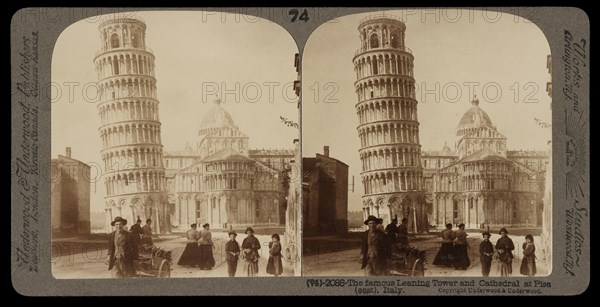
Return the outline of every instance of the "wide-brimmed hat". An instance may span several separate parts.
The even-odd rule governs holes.
[[[490,232],[486,232],[488,231],[484,232],[483,231],[482,236],[486,236],[486,235],[491,237],[491,236]]]
[[[232,235],[237,236],[237,233],[235,231],[231,231],[227,233],[229,234],[227,235]]]
[[[254,233],[254,231],[252,227],[248,227],[245,229],[245,233],[246,235],[249,231],[250,232]]]
[[[368,216],[367,220],[364,221],[364,224],[367,225],[369,225],[367,224],[371,221],[378,222],[378,218],[372,215]]]
[[[201,226],[204,228],[206,227],[209,226],[209,223],[206,223]]]
[[[508,232],[506,228],[501,228],[499,232],[501,235],[503,231],[504,232],[507,234],[508,234]]]
[[[462,223],[457,226],[460,228],[466,226],[464,225],[466,224]]]
[[[117,217],[116,216],[112,222],[111,221],[111,226],[114,226],[116,222],[122,222],[123,225],[126,225],[127,224],[127,220],[122,218],[123,217],[118,216]]]
[[[189,226],[192,228],[197,227],[197,223],[194,223]]]

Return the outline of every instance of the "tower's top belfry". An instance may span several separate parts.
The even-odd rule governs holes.
[[[100,52],[102,52],[114,49],[127,48],[136,48],[144,50],[146,49],[145,38],[146,25],[143,20],[134,18],[112,18],[108,19],[103,19],[98,28],[101,36],[102,46]]]
[[[383,15],[377,15],[369,16],[361,20],[358,29],[361,42],[361,48],[356,52],[355,56],[357,56],[364,52],[371,50],[394,49],[398,51],[405,51],[409,53],[413,53],[405,45],[405,33],[406,27],[403,21],[399,17],[388,15],[381,14]]]

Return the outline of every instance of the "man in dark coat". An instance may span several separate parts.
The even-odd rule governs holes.
[[[135,273],[134,262],[137,258],[136,249],[137,244],[128,231],[124,230],[124,226],[127,224],[127,220],[120,217],[116,217],[110,224],[116,228],[109,236],[108,245],[108,270],[111,271],[112,276],[116,278],[132,277]]]
[[[143,236],[142,243],[145,244],[149,245],[153,245],[152,232],[152,226],[151,228],[152,221],[151,219],[147,219],[144,227],[142,227],[143,232]]]
[[[395,219],[392,219],[391,223],[386,226],[385,231],[387,234],[388,238],[390,242],[388,243],[391,245],[395,244],[397,242],[398,232],[398,225],[397,227],[398,222],[397,218],[393,218]]]
[[[132,225],[130,231],[133,234],[138,235],[142,235],[144,232],[141,226],[142,220],[138,217],[136,224]]]
[[[141,226],[142,220],[138,217],[136,224],[132,225],[129,231],[131,232],[132,238],[136,244],[136,249],[135,253],[138,254],[139,252],[139,247],[142,243],[142,236],[144,232]]]
[[[371,215],[365,220],[364,224],[370,228],[364,232],[361,248],[361,256],[362,264],[361,269],[366,269],[366,274],[369,276],[379,276],[386,275],[385,268],[385,254],[386,237],[385,233],[377,228],[377,224],[379,223],[379,219]]]
[[[408,244],[408,230],[407,223],[408,225],[408,220],[407,218],[403,218],[401,224],[397,227],[398,238],[397,242],[403,247],[406,247]]]

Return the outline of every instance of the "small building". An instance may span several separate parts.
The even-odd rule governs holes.
[[[303,173],[302,182],[303,189],[302,193],[303,205],[303,236],[343,234],[347,233],[348,229],[348,165],[336,159],[329,156],[329,146],[324,146],[324,154],[316,154],[316,158],[302,158],[302,169]]]
[[[51,161],[51,222],[52,232],[66,232],[84,234],[90,234],[90,166],[78,160],[71,158],[71,147],[66,147],[66,156],[60,155]]]

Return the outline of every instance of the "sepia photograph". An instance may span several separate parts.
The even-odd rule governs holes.
[[[19,296],[139,296],[406,296],[578,296],[589,291],[590,271],[590,23],[587,11],[574,7],[446,7],[442,8],[378,7],[78,7],[21,7],[11,17],[11,290]]]
[[[541,30],[526,18],[512,14],[470,9],[411,10],[376,11],[369,13],[348,15],[322,25],[310,35],[303,53],[302,98],[302,158],[303,276],[409,276],[441,277],[548,276],[552,271],[552,58],[549,44]]]
[[[276,277],[300,275],[300,201],[288,195],[298,194],[300,180],[292,180],[294,162],[299,159],[299,56],[295,41],[285,29],[270,20],[239,13],[200,11],[131,11],[92,17],[76,22],[63,31],[56,42],[52,58],[51,149],[52,155],[51,213],[52,245],[52,275],[58,279],[140,278]],[[297,202],[288,206],[288,198]]]

